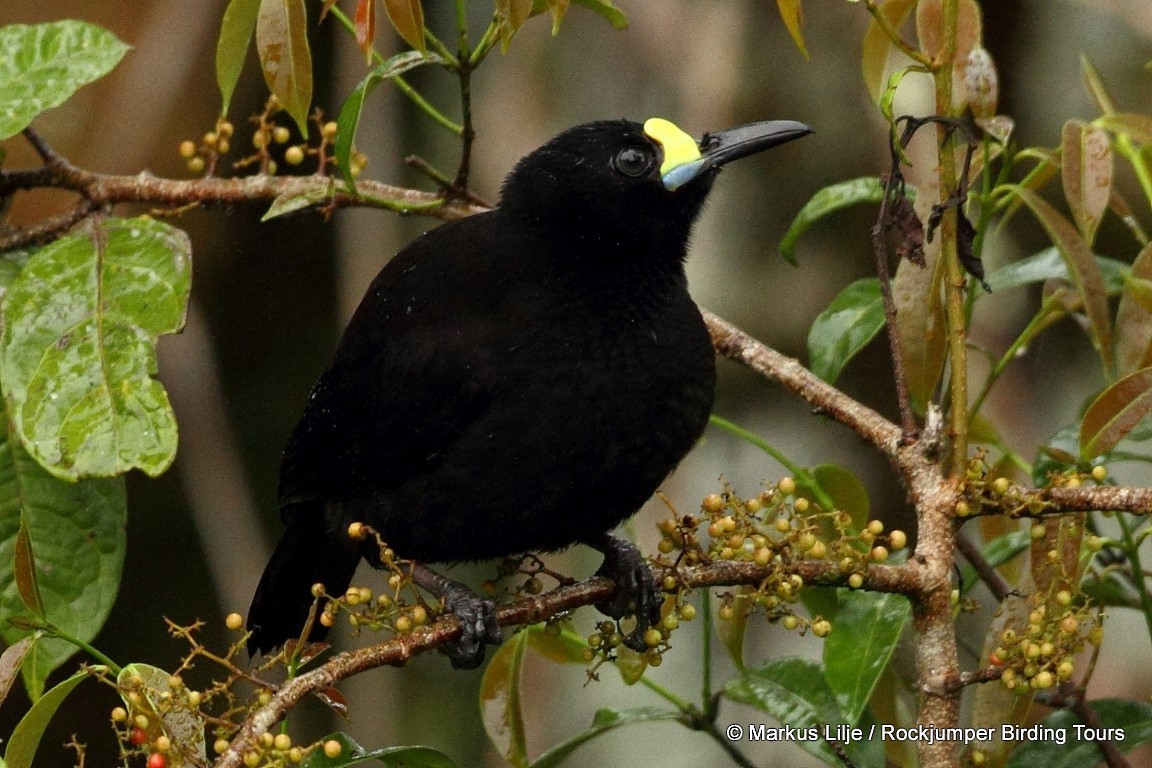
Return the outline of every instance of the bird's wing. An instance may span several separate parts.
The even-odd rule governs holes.
[[[304,415],[291,438],[283,458],[280,482],[281,507],[315,499],[351,498],[399,486],[434,468],[441,456],[487,409],[498,382],[495,339],[506,338],[509,320],[499,307],[476,299],[493,295],[483,283],[494,278],[490,270],[467,268],[462,259],[480,259],[489,249],[467,220],[433,230],[403,250],[376,278],[345,332],[331,365],[315,386]]]

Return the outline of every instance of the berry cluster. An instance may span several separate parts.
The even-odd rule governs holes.
[[[180,676],[172,675],[161,685],[149,685],[139,675],[128,675],[117,684],[125,706],[117,706],[111,710],[111,720],[124,757],[136,755],[144,757],[148,768],[164,768],[181,766],[189,763],[193,756],[188,750],[195,747],[191,745],[175,743],[169,731],[170,724],[198,717],[202,698],[200,692],[187,688]]]
[[[1103,639],[1103,613],[1094,610],[1086,600],[1080,600],[1068,589],[1059,589],[1050,594],[1036,593],[1029,598],[1030,609],[1025,622],[1017,622],[1001,631],[998,646],[990,653],[989,661],[993,666],[1003,668],[1000,680],[1007,689],[1021,691],[1028,688],[1043,690],[1070,679],[1075,671],[1074,658],[1085,649],[1085,642],[1097,647]]]
[[[747,562],[771,568],[756,590],[723,594],[718,616],[723,620],[731,619],[740,611],[759,610],[789,629],[810,630],[821,638],[831,631],[830,623],[818,617],[812,620],[797,615],[791,607],[797,600],[804,583],[795,566],[802,561],[829,561],[835,563],[849,587],[862,588],[869,564],[886,562],[892,552],[905,548],[908,536],[898,529],[885,534],[882,522],[873,519],[857,532],[850,514],[842,511],[824,511],[805,495],[798,495],[796,481],[788,477],[752,498],[742,498],[727,486],[722,493],[709,495],[701,504],[701,515],[673,515],[657,524],[662,537],[657,547],[660,554],[655,563],[674,573],[679,566],[722,561]],[[701,528],[707,535],[707,547],[701,542]]]
[[[1054,508],[1052,503],[1043,496],[1014,485],[1007,477],[995,476],[986,459],[986,452],[980,449],[969,463],[962,488],[962,496],[954,511],[959,518],[966,518],[978,515],[1003,514],[1010,517],[1037,516]],[[1103,485],[1107,480],[1107,468],[1103,465],[1096,465],[1088,472],[1080,472],[1074,469],[1048,474],[1048,487],[1076,489],[1090,480]]]
[[[290,144],[293,134],[289,127],[277,123],[276,118],[282,111],[282,107],[274,95],[267,100],[263,111],[249,119],[254,126],[251,142],[255,152],[234,162],[232,167],[238,170],[255,166],[260,174],[276,175],[280,161],[291,167],[301,166],[307,158],[315,158],[318,173],[328,173],[334,161],[332,149],[339,127],[335,121],[324,121],[322,110],[316,109],[310,119],[317,129],[318,141],[314,147],[306,141]],[[195,174],[205,173],[210,176],[215,173],[219,159],[230,151],[235,126],[221,116],[213,130],[206,132],[199,143],[189,140],[181,141],[178,154],[185,160],[189,171]],[[367,155],[354,150],[349,161],[352,176],[359,176],[368,163]]]
[[[339,757],[343,750],[343,746],[339,741],[332,739],[302,747],[294,745],[290,736],[283,732],[274,735],[267,732],[262,734],[254,748],[245,752],[242,759],[246,768],[257,768],[264,765],[268,768],[280,768],[301,763],[316,749],[322,750],[325,756],[333,760]],[[228,739],[220,738],[214,742],[213,751],[220,756],[230,747]]]

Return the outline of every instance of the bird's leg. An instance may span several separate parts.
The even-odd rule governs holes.
[[[624,644],[640,653],[648,649],[643,637],[649,627],[659,622],[662,599],[654,575],[639,550],[634,544],[607,533],[603,533],[584,542],[605,554],[605,558],[596,575],[608,577],[616,582],[617,588],[611,599],[595,606],[604,614],[615,619],[631,614],[636,617],[636,627],[625,637]]]
[[[411,576],[416,584],[442,600],[446,609],[456,616],[463,632],[458,640],[443,649],[454,669],[473,669],[481,664],[485,656],[485,643],[498,644],[503,640],[502,632],[497,622],[494,601],[482,598],[465,585],[444,576],[420,563],[412,563]]]

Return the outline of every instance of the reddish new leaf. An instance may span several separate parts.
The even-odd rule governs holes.
[[[1069,120],[1063,126],[1061,155],[1063,184],[1065,195],[1077,226],[1087,244],[1091,245],[1103,214],[1107,208],[1112,184],[1112,154],[1110,141],[1105,131],[1092,125],[1087,125],[1077,120]]]
[[[1147,307],[1143,290],[1152,278],[1152,244],[1144,247],[1135,259],[1121,295],[1116,321],[1116,352],[1118,372],[1122,375],[1152,365],[1152,311]]]
[[[1106,375],[1111,376],[1113,358],[1111,326],[1108,309],[1106,289],[1099,267],[1088,244],[1073,225],[1059,212],[1039,196],[1022,186],[1012,187],[1016,194],[1032,211],[1058,249],[1067,264],[1073,282],[1089,321],[1091,339],[1104,364]]]
[[[1145,368],[1126,376],[1104,390],[1088,408],[1081,423],[1080,436],[1081,458],[1087,461],[1108,453],[1146,416],[1152,411],[1152,368]]]
[[[383,0],[386,12],[392,25],[399,35],[413,48],[422,52],[426,51],[426,43],[424,35],[424,16],[420,0]]]
[[[45,613],[40,591],[31,540],[22,518],[15,542],[13,564],[16,586],[21,599],[29,610],[38,617],[43,618]]]
[[[354,24],[357,43],[364,54],[367,62],[371,62],[376,35],[376,7],[375,0],[358,0],[354,18]]]
[[[307,22],[304,0],[262,0],[256,26],[257,48],[265,80],[270,90],[293,119],[304,137],[308,136],[307,117],[311,102],[313,85],[311,56],[307,38]]]

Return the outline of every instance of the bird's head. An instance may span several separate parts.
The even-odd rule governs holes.
[[[764,121],[706,134],[699,142],[666,119],[652,118],[642,124],[625,120],[603,121],[577,126],[562,133],[521,160],[505,181],[500,207],[521,218],[556,229],[583,240],[592,237],[624,243],[632,241],[651,243],[654,237],[679,239],[683,244],[720,168],[729,162],[806,135],[812,130],[796,121]]]

